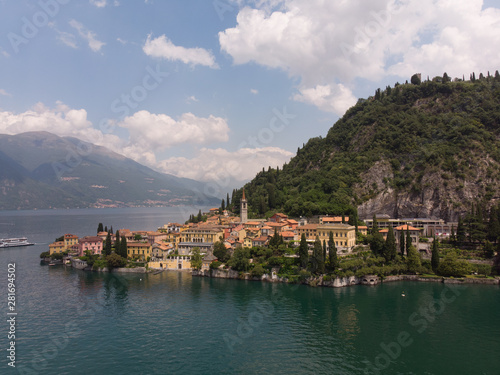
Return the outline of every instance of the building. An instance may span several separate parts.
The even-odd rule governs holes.
[[[280,223],[286,221],[288,218],[288,216],[282,213],[277,213],[270,217],[269,220],[271,222]]]
[[[323,216],[319,218],[319,224],[329,224],[346,223],[349,221],[349,217],[347,216],[342,217],[342,216]]]
[[[157,258],[165,258],[169,255],[174,251],[174,247],[172,244],[168,244],[163,242],[164,243],[154,243],[152,246],[152,257]]]
[[[325,241],[328,248],[329,237],[331,231],[333,234],[333,238],[335,245],[338,249],[344,249],[350,251],[356,244],[356,236],[355,227],[348,224],[337,223],[335,224],[326,224],[318,225],[316,229],[317,235],[322,243]]]
[[[50,244],[49,245],[49,251],[50,255],[54,254],[55,253],[62,253],[66,251],[65,242],[63,241],[57,241]]]
[[[240,203],[240,222],[242,223],[246,223],[248,220],[248,211],[247,202],[245,194],[245,190],[243,188],[243,192],[242,197]]]
[[[159,243],[167,239],[168,235],[167,233],[155,232],[148,232],[147,235],[147,239],[150,244]]]
[[[78,243],[78,236],[71,234],[65,234],[64,237],[64,243],[65,249],[66,251],[70,249],[73,245],[77,245]]]
[[[223,229],[213,226],[206,226],[198,225],[200,226],[190,228],[185,230],[181,232],[181,242],[207,243],[213,243],[218,241],[224,238],[224,233]]]
[[[98,254],[98,255],[102,254],[103,246],[103,241],[101,237],[95,236],[85,236],[87,237],[80,238],[79,241],[78,246],[79,252],[79,256],[84,256],[86,251],[90,251],[93,254]]]
[[[400,246],[400,242],[401,232],[404,232],[405,240],[406,241],[408,230],[410,235],[412,244],[418,251],[419,247],[419,240],[421,233],[423,230],[423,228],[416,228],[410,225],[401,225],[403,226],[396,227],[394,230],[397,246]]]
[[[376,215],[377,225],[379,229],[389,228],[390,225],[394,228],[405,225],[409,225],[415,228],[421,229],[421,235],[428,236],[432,236],[437,233],[451,233],[452,226],[457,227],[457,223],[446,223],[441,219],[415,218],[410,218],[394,219],[387,215]],[[373,228],[373,219],[364,219],[369,229]]]
[[[178,244],[178,254],[181,255],[191,255],[194,248],[198,247],[201,253],[206,253],[210,251],[213,251],[213,243],[211,242],[182,242]]]
[[[160,260],[156,260],[148,263],[150,269],[155,269],[179,270],[192,270],[191,261],[191,256],[169,256],[165,258]]]
[[[127,259],[136,259],[144,261],[151,257],[152,253],[152,245],[147,242],[127,242]]]
[[[299,225],[297,228],[297,232],[299,239],[302,237],[302,234],[305,234],[306,239],[309,241],[315,241],[317,234],[317,230],[318,224],[307,224],[303,225]]]

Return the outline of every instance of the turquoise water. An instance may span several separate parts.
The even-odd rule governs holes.
[[[7,264],[16,263],[16,369],[9,367],[6,355],[0,359],[0,374],[7,374],[318,374],[500,374],[500,288],[496,286],[446,286],[442,284],[403,282],[383,284],[375,287],[358,286],[336,289],[219,279],[193,278],[187,273],[167,272],[156,275],[119,275],[103,273],[89,273],[59,266],[41,266],[37,255],[47,249],[47,244],[63,233],[92,234],[100,221],[115,228],[153,229],[170,221],[183,220],[175,209],[111,209],[107,210],[12,212],[0,212],[0,237],[24,235],[40,244],[31,247],[0,250],[0,297],[0,313],[4,317],[0,332],[1,349],[8,349],[7,294]]]

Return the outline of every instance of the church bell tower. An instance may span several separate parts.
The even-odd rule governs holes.
[[[246,223],[248,220],[247,206],[247,202],[245,194],[245,190],[243,188],[243,193],[240,204],[240,219],[241,223]]]

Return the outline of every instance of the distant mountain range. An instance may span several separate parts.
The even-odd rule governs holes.
[[[203,194],[205,187],[204,183],[197,181],[160,173],[103,147],[94,145],[71,137],[60,137],[48,132],[29,132],[16,135],[0,135],[0,210],[24,209],[110,207],[161,206],[184,205],[189,204],[220,205],[220,198],[208,197]]]

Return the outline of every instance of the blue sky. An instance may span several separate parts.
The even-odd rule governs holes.
[[[305,0],[136,0],[44,0],[38,1],[0,0],[0,133],[14,134],[35,130],[47,130],[62,136],[72,136],[105,146],[162,172],[202,180],[216,180],[222,188],[236,185],[253,177],[262,167],[282,165],[311,137],[324,136],[333,124],[358,98],[372,95],[377,88],[404,81],[417,72],[433,77],[446,71],[452,77],[497,70],[500,66],[500,5],[498,1],[402,0],[339,1]]]

